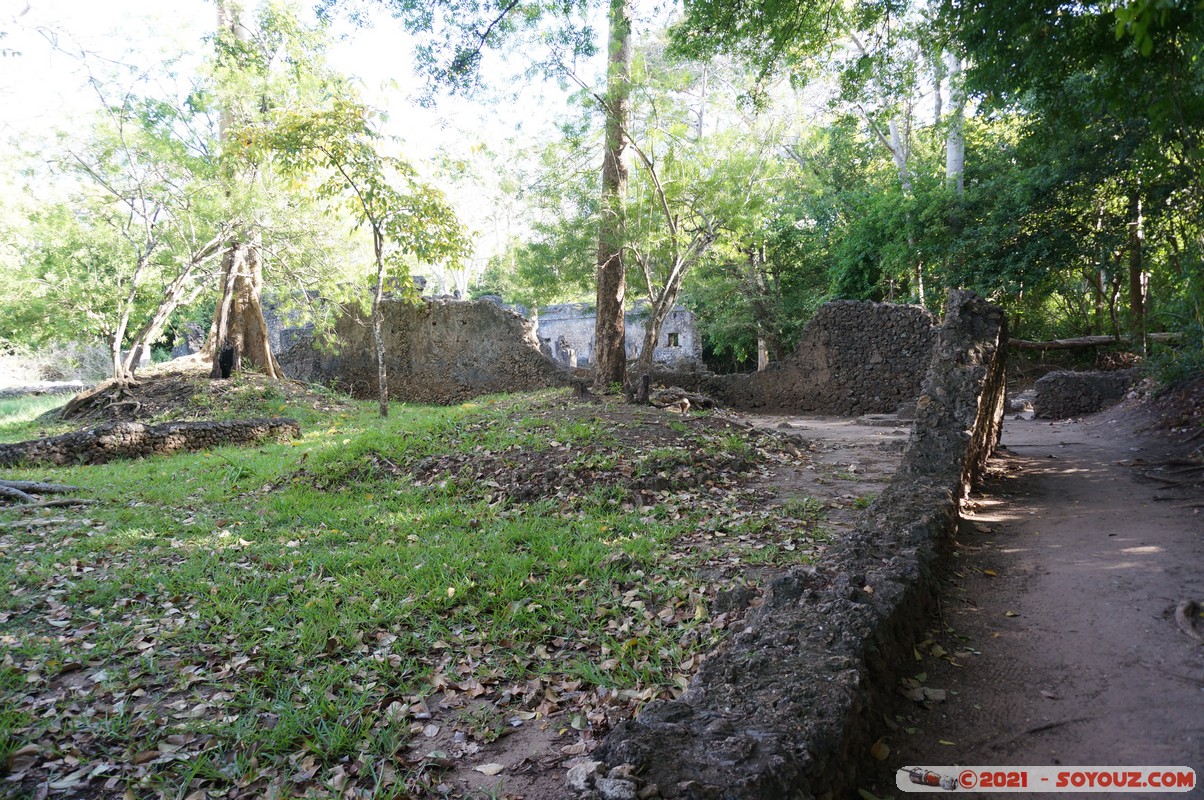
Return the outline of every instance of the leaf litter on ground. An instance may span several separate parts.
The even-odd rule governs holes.
[[[545,392],[439,409],[403,406],[386,424],[373,416],[371,405],[320,399],[329,426],[307,433],[302,442],[86,468],[42,470],[89,488],[101,502],[83,515],[38,528],[0,527],[0,567],[13,591],[0,604],[0,785],[20,791],[46,785],[58,795],[351,797],[369,793],[424,796],[464,790],[447,776],[472,767],[487,776],[507,759],[481,760],[520,728],[533,726],[557,742],[548,764],[589,753],[611,727],[654,699],[678,697],[726,631],[760,600],[760,586],[780,569],[815,558],[828,540],[821,513],[787,513],[762,479],[809,459],[794,440],[750,428],[726,413],[672,415],[654,408],[572,402],[565,392]],[[274,405],[310,404],[294,387],[284,394],[255,394]]]

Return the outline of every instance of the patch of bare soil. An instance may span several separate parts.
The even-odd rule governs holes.
[[[1203,379],[1144,403],[1134,399],[1119,407],[1083,419],[1055,422],[1009,419],[1004,426],[1004,449],[992,463],[990,477],[966,507],[953,570],[926,638],[915,646],[915,663],[906,666],[897,701],[883,712],[876,760],[865,754],[863,789],[876,798],[898,797],[895,771],[905,766],[1017,765],[1188,766],[1204,777],[1204,648],[1200,640],[1200,602],[1204,600],[1204,488],[1198,483],[1204,386]]]

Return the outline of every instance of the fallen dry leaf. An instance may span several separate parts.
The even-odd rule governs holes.
[[[497,763],[490,763],[474,767],[474,770],[488,776],[494,776],[500,773],[505,769],[504,765]]]

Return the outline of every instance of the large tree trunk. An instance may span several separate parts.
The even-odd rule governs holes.
[[[260,243],[253,236],[250,241],[236,240],[229,245],[223,258],[223,292],[215,313],[209,351],[213,361],[212,377],[221,378],[221,356],[227,347],[233,349],[233,368],[238,371],[244,364],[259,369],[270,378],[279,379],[283,376],[271,350],[268,330],[262,311],[262,267]]]
[[[602,177],[602,204],[597,265],[597,299],[595,337],[595,386],[604,389],[613,384],[623,384],[626,375],[625,328],[624,312],[626,283],[624,255],[625,235],[624,205],[627,181],[627,168],[624,162],[625,137],[623,132],[627,124],[630,106],[631,60],[631,0],[610,0],[610,29],[605,150]]]
[[[222,378],[222,357],[227,348],[233,349],[233,370],[239,370],[245,365],[259,369],[271,378],[280,379],[282,374],[271,350],[267,326],[262,311],[262,268],[261,243],[258,235],[240,235],[230,242],[223,258],[222,295],[218,304],[206,349],[213,362],[211,377]],[[238,5],[228,0],[218,0],[216,7],[219,34],[227,32],[240,42],[248,41],[248,30],[241,24]],[[233,127],[233,113],[228,104],[221,108],[219,136],[224,148]]]

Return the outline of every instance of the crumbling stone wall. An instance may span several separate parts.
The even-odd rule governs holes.
[[[886,490],[867,511],[865,521],[815,567],[797,568],[772,583],[765,604],[750,614],[746,627],[709,658],[680,700],[650,703],[636,719],[617,725],[595,755],[594,776],[575,774],[578,783],[611,793],[619,780],[627,796],[729,800],[846,797],[856,794],[855,766],[880,718],[879,702],[895,689],[894,665],[909,662],[912,644],[936,592],[939,567],[950,546],[960,498],[997,443],[1003,411],[1006,326],[1002,311],[967,292],[951,292],[917,406],[916,422],[900,469]]]
[[[658,380],[712,395],[728,406],[744,410],[762,409],[848,416],[893,412],[901,405],[915,400],[930,362],[937,329],[935,317],[920,306],[852,301],[834,301],[821,306],[802,332],[794,354],[758,373],[720,376],[700,373],[658,374]]]
[[[521,316],[489,302],[471,302],[448,300],[424,300],[418,304],[392,299],[381,301],[389,393],[392,398],[408,402],[446,404],[460,402],[483,394],[531,390],[567,383],[567,376],[539,348],[533,325]],[[293,378],[336,386],[360,397],[374,396],[377,391],[377,368],[370,319],[353,311],[336,322],[334,351],[324,350],[315,343],[312,335],[304,335],[278,359],[286,375]]]
[[[52,464],[56,465],[97,464],[119,459],[139,458],[154,455],[209,449],[217,446],[235,444],[241,445],[298,438],[301,426],[294,420],[285,418],[236,421],[176,422],[150,426],[134,422],[115,422],[78,432],[42,439],[10,444],[0,444],[0,467],[9,467],[21,464]]]
[[[1140,371],[1135,369],[1111,371],[1060,371],[1048,373],[1035,383],[1036,394],[1033,403],[1035,415],[1040,418],[1061,419],[1096,412],[1122,399],[1133,385],[1140,379]]]

